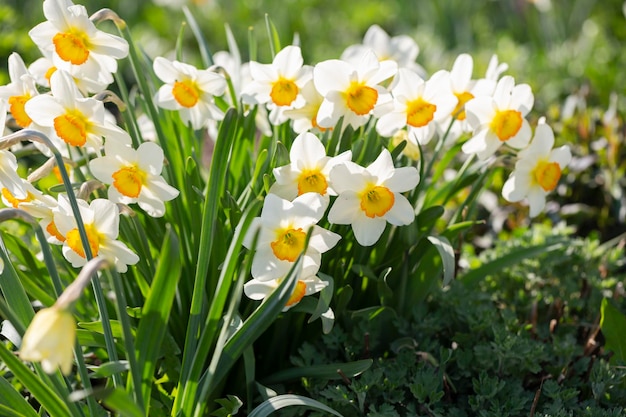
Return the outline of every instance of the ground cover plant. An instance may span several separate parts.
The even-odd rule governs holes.
[[[165,416],[309,414],[314,415],[620,415],[625,400],[624,381],[626,310],[623,294],[624,260],[624,128],[619,93],[599,95],[605,108],[587,106],[595,98],[579,93],[569,94],[561,111],[545,101],[558,95],[531,87],[499,54],[457,53],[448,64],[419,62],[419,39],[371,24],[358,42],[343,46],[335,55],[308,61],[307,43],[292,33],[285,39],[270,15],[264,17],[264,36],[237,40],[231,23],[223,26],[224,50],[215,49],[194,8],[184,7],[169,50],[158,53],[143,43],[124,14],[110,9],[92,9],[68,0],[44,0],[41,21],[25,30],[39,56],[26,59],[16,50],[8,54],[6,82],[0,88],[0,180],[3,207],[0,211],[0,318],[0,412],[7,415],[84,415]],[[603,60],[619,60],[620,52],[609,51]]]

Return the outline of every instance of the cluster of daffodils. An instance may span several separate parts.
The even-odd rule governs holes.
[[[348,47],[340,57],[305,66],[300,46],[290,44],[279,51],[270,63],[251,62],[243,63],[235,48],[213,55],[214,66],[203,68],[163,57],[154,58],[152,69],[160,83],[151,98],[161,111],[177,112],[181,122],[193,130],[216,131],[228,105],[248,111],[255,109],[258,130],[269,137],[275,127],[288,124],[296,136],[289,151],[290,163],[273,169],[274,180],[260,214],[246,235],[244,246],[255,250],[250,279],[243,289],[250,299],[262,300],[282,282],[299,258],[296,288],[284,309],[293,307],[305,296],[321,291],[328,283],[319,277],[323,254],[338,245],[342,236],[317,224],[349,225],[356,243],[367,247],[376,244],[387,227],[411,225],[415,216],[415,204],[404,195],[415,188],[421,179],[415,166],[398,166],[386,146],[406,141],[403,151],[409,159],[419,160],[434,137],[446,145],[463,140],[462,151],[467,158],[475,157],[487,164],[504,151],[518,159],[502,191],[508,201],[529,201],[531,217],[544,209],[546,195],[554,190],[571,157],[568,147],[553,149],[554,136],[548,124],[542,123],[533,131],[527,119],[535,100],[530,87],[502,74],[508,68],[493,57],[483,78],[473,78],[473,60],[469,54],[460,54],[450,70],[440,70],[429,76],[415,61],[420,48],[409,36],[391,37],[378,26],[371,26],[361,44]],[[39,220],[51,243],[61,245],[64,257],[76,268],[95,257],[103,257],[123,273],[140,258],[118,238],[120,213],[135,204],[149,216],[160,217],[179,192],[163,179],[164,153],[156,141],[149,141],[151,122],[136,121],[131,136],[106,109],[102,100],[112,95],[106,88],[114,82],[118,60],[126,57],[130,48],[123,38],[98,30],[93,22],[103,18],[118,18],[100,12],[90,18],[85,8],[68,0],[43,0],[45,20],[28,33],[43,55],[28,67],[16,52],[8,60],[10,83],[0,87],[0,125],[45,136],[49,141],[34,141],[35,148],[50,160],[23,179],[19,174],[15,140],[0,140],[0,189],[4,205],[24,210]],[[349,126],[359,135],[377,134],[380,141],[378,156],[362,164],[349,152],[327,156],[328,131]],[[66,193],[52,194],[39,189],[36,182],[51,172],[62,174],[71,168],[72,182],[81,185],[74,205]],[[89,245],[83,245],[77,216],[84,227]],[[67,161],[63,168],[56,166],[55,157],[60,154]]]

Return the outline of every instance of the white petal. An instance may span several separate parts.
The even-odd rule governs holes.
[[[390,210],[384,216],[385,220],[394,225],[399,226],[411,224],[413,222],[415,215],[414,209],[408,200],[402,195],[398,193],[394,193],[394,203]]]
[[[371,246],[375,244],[383,233],[387,223],[385,219],[379,217],[373,218],[369,218],[363,215],[358,217],[352,224],[352,229],[358,243],[363,246]]]
[[[360,201],[356,193],[351,191],[345,191],[338,196],[335,200],[327,216],[328,222],[335,224],[351,224],[359,214],[360,210]]]
[[[395,192],[404,192],[409,191],[415,188],[419,182],[419,174],[418,170],[414,167],[403,167],[395,169],[393,174],[390,178],[385,181],[384,185],[392,191]]]

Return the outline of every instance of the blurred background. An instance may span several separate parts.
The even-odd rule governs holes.
[[[412,36],[420,47],[418,62],[430,73],[443,68],[450,69],[457,55],[466,51],[474,57],[474,77],[482,76],[492,55],[509,64],[508,74],[514,76],[516,81],[530,84],[535,94],[534,117],[546,116],[558,135],[557,146],[567,142],[572,147],[575,159],[546,216],[556,213],[579,227],[579,234],[598,233],[603,240],[626,231],[626,154],[623,110],[626,102],[626,2],[619,0],[400,0],[393,1],[313,0],[237,0],[84,0],[76,3],[84,5],[90,14],[104,7],[114,10],[127,22],[136,42],[152,58],[161,55],[172,57],[178,36],[182,36],[183,60],[199,66],[201,61],[196,40],[188,25],[181,30],[185,17],[182,8],[187,7],[199,24],[213,52],[227,49],[225,24],[229,25],[237,41],[244,61],[249,59],[251,47],[256,50],[257,61],[269,62],[271,57],[266,27],[266,15],[274,23],[283,46],[292,43],[295,36],[301,46],[306,63],[311,64],[330,58],[337,58],[348,45],[360,43],[369,25],[378,24],[392,36],[401,34]],[[19,52],[27,64],[41,56],[28,36],[28,30],[44,19],[40,0],[2,0],[0,7],[0,84],[8,83],[7,58],[12,51]],[[517,214],[505,213],[504,217],[511,227],[526,220]],[[102,29],[116,33],[114,26],[104,23]]]

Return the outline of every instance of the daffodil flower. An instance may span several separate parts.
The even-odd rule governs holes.
[[[505,143],[513,148],[520,149],[525,147],[531,138],[532,132],[529,124],[525,117],[532,108],[534,101],[534,97],[529,85],[525,84],[516,85],[512,76],[505,76],[498,81],[492,97],[477,97],[466,103],[465,108],[468,122],[472,128],[474,133],[473,137],[463,144],[462,151],[468,154],[477,154],[480,160],[485,160],[491,156]]]
[[[429,142],[437,130],[437,123],[448,116],[455,105],[457,100],[451,91],[449,73],[443,70],[434,74],[429,80],[425,81],[416,73],[411,70],[400,68],[391,89],[394,108],[379,118],[376,127],[377,132],[382,136],[388,137],[392,136],[400,129],[407,127],[409,140],[414,144],[425,144]]]
[[[20,349],[20,358],[25,361],[40,362],[44,371],[48,373],[54,373],[58,368],[65,376],[71,372],[74,356],[73,351],[76,335],[76,322],[71,312],[64,308],[55,306],[48,308],[44,308],[38,311],[25,332]]]
[[[412,189],[419,183],[419,173],[415,167],[394,168],[390,152],[384,149],[376,160],[366,168],[352,162],[346,162],[335,166],[329,174],[334,188],[339,194],[329,212],[327,217],[329,222],[337,224],[350,224],[358,243],[364,246],[370,246],[376,243],[382,234],[388,222],[397,226],[410,224],[414,219],[414,209],[408,200],[401,193]]]
[[[119,210],[116,204],[106,199],[95,199],[89,204],[83,200],[79,199],[78,206],[88,238],[90,250],[93,257],[100,256],[115,264],[118,272],[126,272],[128,265],[133,265],[139,261],[139,257],[123,243],[117,240],[119,232]],[[54,213],[54,222],[59,233],[63,238],[63,255],[75,267],[81,267],[87,262],[86,253],[82,243],[76,221],[67,197],[60,195],[58,205]]]
[[[302,88],[311,78],[311,67],[303,64],[303,58],[299,46],[289,45],[277,53],[271,64],[262,64],[254,61],[250,62],[250,73],[252,80],[245,88],[242,93],[244,97],[250,98],[257,104],[268,104],[270,110],[270,122],[275,125],[281,124],[287,120],[283,110],[290,108],[299,107],[305,103],[301,93]]]
[[[0,86],[0,99],[4,99],[9,105],[9,111],[18,126],[22,128],[31,128],[32,120],[25,111],[25,104],[33,97],[39,95],[34,78],[26,67],[20,55],[16,53],[12,53],[8,59],[8,64],[9,76],[11,81],[8,85]],[[32,128],[37,129],[37,127]]]
[[[391,94],[380,84],[394,76],[397,71],[397,65],[394,61],[388,60],[380,62],[374,52],[368,48],[359,58],[357,62],[353,63],[341,60],[332,59],[318,63],[313,69],[313,78],[316,89],[324,98],[317,115],[317,124],[324,128],[330,128],[336,125],[340,118],[344,117],[344,125],[351,125],[354,129],[366,124],[371,115],[379,116],[385,112],[384,104],[391,104]]]
[[[351,160],[351,151],[347,151],[335,157],[327,156],[324,146],[314,134],[306,132],[297,136],[292,144],[290,151],[290,164],[273,169],[273,172],[277,182],[270,188],[270,192],[288,200],[292,200],[296,197],[308,192],[315,192],[323,196],[337,195],[330,184],[329,172],[334,165]]]
[[[151,142],[144,142],[136,150],[123,144],[107,141],[104,146],[105,156],[91,160],[89,166],[92,173],[96,178],[106,184],[111,184],[108,190],[108,199],[116,203],[130,204],[136,203],[152,217],[162,217],[165,212],[164,202],[174,199],[180,193],[176,189],[167,184],[161,175],[164,157],[162,149],[158,144]]]
[[[300,302],[306,296],[311,295],[319,292],[327,286],[328,282],[322,280],[318,277],[314,275],[307,277],[302,277],[297,280],[295,287],[290,297],[287,301],[282,311],[286,311],[290,309]],[[273,292],[282,282],[281,278],[268,281],[262,281],[254,278],[244,284],[244,292],[249,299],[256,300],[263,300]]]
[[[44,0],[43,5],[44,16],[47,20],[34,27],[29,33],[30,37],[41,50],[44,56],[51,57],[55,67],[72,73],[74,77],[95,80],[106,85],[114,82],[111,74],[117,72],[117,60],[126,57],[128,53],[128,44],[124,39],[98,30],[89,18],[86,8],[81,5],[75,5],[69,0]]]
[[[269,281],[286,276],[296,260],[304,251],[301,276],[313,276],[318,272],[321,260],[321,254],[333,248],[341,238],[339,235],[322,228],[317,224],[324,214],[328,204],[327,200],[317,193],[310,192],[301,195],[290,202],[272,194],[268,194],[265,199],[261,216],[254,219],[244,241],[244,247],[251,249],[255,233],[259,233],[254,257],[251,269],[252,277],[260,281]],[[313,229],[309,244],[304,252],[307,234],[311,226]]]
[[[314,131],[322,132],[328,129],[320,127],[317,123],[317,115],[324,98],[317,90],[312,79],[311,79],[302,87],[301,92],[302,96],[304,99],[304,104],[294,109],[288,109],[284,111],[284,115],[292,121],[292,127],[294,131],[299,134],[309,131]]]
[[[517,202],[527,198],[530,208],[530,216],[535,217],[544,209],[546,201],[546,195],[554,190],[557,186],[563,170],[571,160],[571,152],[568,146],[552,149],[554,144],[554,134],[550,126],[541,122],[537,127],[532,141],[528,147],[518,153],[518,160],[513,171],[505,183],[502,190],[503,197],[509,202]]]
[[[223,113],[214,102],[214,96],[221,96],[226,88],[226,81],[224,77],[211,69],[201,70],[191,65],[177,61],[171,61],[163,57],[158,57],[154,60],[153,68],[158,78],[165,83],[157,92],[156,101],[161,108],[178,111],[184,123],[191,123],[192,129],[199,129],[206,126],[209,120],[222,120]]]
[[[127,132],[112,123],[106,119],[106,112],[103,103],[93,98],[86,98],[81,94],[69,73],[65,71],[57,70],[51,77],[51,95],[44,94],[34,97],[26,103],[26,112],[33,121],[49,130],[49,137],[61,152],[67,154],[64,144],[76,147],[86,147],[99,151],[103,143],[103,138],[127,144],[131,144],[131,139]],[[49,156],[50,150],[41,149]]]

